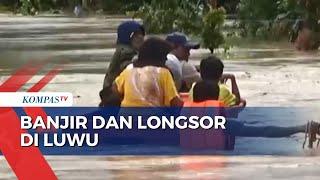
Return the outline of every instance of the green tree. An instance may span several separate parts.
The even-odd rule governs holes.
[[[210,49],[211,53],[213,53],[213,50],[218,48],[220,45],[224,44],[224,37],[222,33],[222,28],[224,24],[225,16],[225,11],[222,7],[218,9],[211,9],[204,17],[204,24],[203,29],[201,34],[204,47]]]
[[[318,22],[320,19],[320,1],[318,0],[301,0],[297,3],[299,3],[299,7],[300,5],[304,11],[304,15],[303,15],[306,20],[311,24],[313,30],[314,29],[316,31],[320,31],[319,23]]]
[[[257,32],[260,28],[260,35],[262,28],[266,29],[270,28],[265,26],[269,26],[269,22],[274,20],[277,16],[278,14],[277,10],[278,6],[278,0],[258,0],[260,1],[252,0],[240,0],[240,2],[238,6],[238,17],[240,20],[240,27],[242,31],[241,34],[244,36],[251,36],[255,37],[257,34]]]
[[[242,35],[247,36],[255,36],[274,37],[288,35],[289,32],[296,19],[303,19],[308,21],[311,25],[313,30],[319,31],[319,26],[318,22],[320,18],[320,0],[258,0],[260,1],[252,0],[241,0],[238,6],[238,16],[240,20],[240,27],[242,30]]]

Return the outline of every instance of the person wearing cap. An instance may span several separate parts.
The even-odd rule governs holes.
[[[173,32],[175,33],[168,34],[166,38],[166,40],[172,44],[173,45],[173,49],[167,56],[166,66],[168,67],[173,75],[174,80],[176,86],[179,91],[188,91],[191,87],[193,83],[201,80],[201,77],[195,66],[189,63],[188,62],[190,54],[190,50],[193,49],[199,49],[200,45],[199,43],[189,41],[186,35],[182,33],[178,32]]]
[[[144,41],[145,31],[143,26],[139,23],[135,21],[127,21],[120,24],[117,30],[117,45],[115,53],[113,55],[108,68],[104,81],[103,87],[113,86],[112,85],[116,77],[125,69],[127,65],[131,63],[134,56],[136,56],[139,49]]]
[[[112,86],[116,77],[119,76],[122,71],[131,63],[133,59],[137,54],[140,48],[144,41],[145,31],[143,26],[138,22],[131,20],[122,23],[118,26],[117,33],[117,42],[116,49],[112,57],[104,79],[103,85],[103,89],[99,93],[101,100],[100,106],[102,106],[103,102],[107,100],[112,97]]]

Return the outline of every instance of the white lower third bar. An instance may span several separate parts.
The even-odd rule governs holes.
[[[73,96],[71,93],[65,92],[0,92],[0,107],[68,107],[72,106],[73,102]]]

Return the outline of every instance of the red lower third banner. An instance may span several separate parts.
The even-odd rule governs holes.
[[[9,108],[0,108],[0,148],[1,152],[4,156],[8,162],[10,166],[16,175],[18,179],[26,180],[33,179],[47,179],[49,180],[57,178],[53,171],[39,149],[39,148],[33,146],[29,147],[20,147],[20,139],[21,133],[26,133],[25,130],[21,130],[20,126],[20,122],[19,118],[13,108],[7,107]],[[28,64],[19,69],[6,80],[0,87],[0,92],[16,92],[24,85],[44,67],[45,63],[28,63]],[[61,66],[58,66],[50,71],[37,83],[29,89],[29,92],[38,92],[50,82],[61,70]],[[39,115],[45,116],[47,114],[40,108],[25,108],[25,112],[30,116],[34,116]]]

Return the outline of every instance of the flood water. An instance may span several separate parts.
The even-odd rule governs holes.
[[[235,151],[227,155],[207,156],[126,156],[115,157],[97,156],[93,157],[73,156],[65,157],[50,156],[46,157],[59,179],[150,179],[150,177],[157,179],[261,179],[318,179],[320,174],[320,159],[317,155],[318,151],[303,150],[301,147],[303,139],[303,134],[287,138],[272,139],[260,138],[237,138]],[[14,70],[31,61],[45,61],[50,63],[40,73],[29,81],[20,91],[24,91],[37,81],[50,69],[63,61],[64,68],[43,91],[57,91],[73,93],[75,106],[96,106],[99,102],[98,92],[100,91],[108,62],[114,50],[117,25],[127,18],[121,17],[102,17],[81,19],[66,17],[16,17],[5,15],[0,15],[0,81],[4,81]],[[224,60],[226,71],[236,75],[242,95],[251,107],[260,106],[266,107],[283,106],[287,107],[298,106],[320,108],[320,55],[319,51],[309,52],[296,52],[290,44],[284,42],[280,43],[260,42],[232,48],[228,55],[217,52]],[[320,120],[319,110],[292,120],[280,117],[278,122],[263,117],[257,118],[257,122],[248,122],[257,125],[278,125],[285,126],[302,124],[310,120]],[[0,157],[0,179],[16,179],[14,175],[3,157]],[[196,51],[192,51],[191,58],[192,63],[198,64],[201,58],[210,54],[207,50],[201,49]]]

